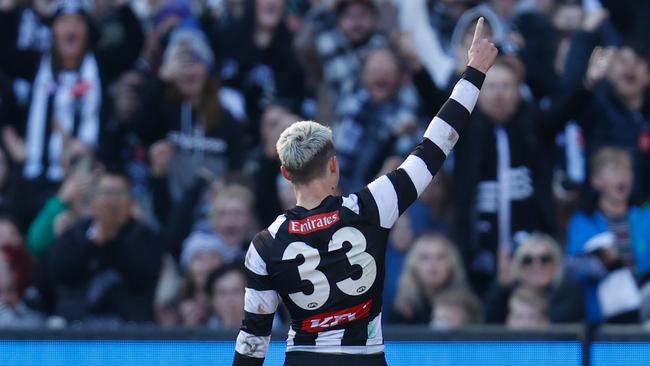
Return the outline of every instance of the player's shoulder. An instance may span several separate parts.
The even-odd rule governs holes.
[[[262,251],[266,248],[270,247],[282,225],[286,222],[287,218],[285,214],[281,214],[267,227],[259,232],[253,237],[252,244],[258,251]]]

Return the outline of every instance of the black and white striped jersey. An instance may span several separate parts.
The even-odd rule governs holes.
[[[398,169],[378,178],[359,192],[343,197],[328,196],[316,208],[309,210],[299,207],[289,210],[253,239],[246,256],[247,285],[245,297],[245,318],[236,342],[235,365],[261,365],[268,347],[274,314],[281,299],[292,317],[287,342],[287,352],[304,351],[323,353],[369,354],[383,352],[381,317],[385,255],[388,233],[401,214],[416,200],[432,179],[457,141],[473,110],[485,75],[469,67],[453,90],[451,96],[428,127],[421,142]]]

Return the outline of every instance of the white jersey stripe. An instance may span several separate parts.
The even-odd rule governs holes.
[[[425,162],[419,157],[415,155],[409,155],[405,161],[400,165],[400,168],[404,169],[413,183],[416,189],[418,196],[423,192],[431,181],[433,177],[431,173],[428,169]]]
[[[296,333],[294,329],[290,326],[288,333],[287,342],[287,347],[293,346],[294,344],[294,340]]]
[[[366,343],[367,346],[378,345],[383,344],[383,337],[381,319],[381,311],[373,320],[369,322],[368,327],[368,337]]]
[[[480,91],[475,85],[468,81],[464,79],[460,79],[455,86],[452,92],[450,97],[460,103],[466,109],[471,113],[475,106]]]
[[[246,254],[245,261],[245,267],[257,275],[264,276],[268,275],[266,264],[262,257],[258,253],[253,243],[251,243]]]
[[[242,355],[249,357],[260,358],[264,358],[266,354],[270,340],[270,336],[255,336],[246,332],[242,330],[239,333],[236,342],[236,352]]]
[[[345,330],[346,329],[339,329],[337,330],[332,330],[319,332],[317,337],[315,341],[316,346],[340,346]]]
[[[245,301],[244,310],[247,312],[257,314],[274,314],[279,303],[279,298],[277,292],[273,290],[258,291],[250,288],[245,288]]]
[[[359,209],[358,199],[357,195],[353,194],[350,194],[352,195],[342,197],[343,201],[342,202],[343,206],[349,209],[354,212],[354,213],[359,214],[360,210]]]
[[[387,229],[390,229],[399,217],[398,202],[397,193],[394,186],[386,175],[380,177],[368,185],[368,188],[374,199],[378,209],[380,221],[380,226]]]
[[[423,135],[430,140],[440,148],[447,157],[458,140],[459,136],[456,130],[446,122],[437,116],[435,116]]]
[[[373,354],[380,353],[384,352],[384,345],[380,344],[367,346],[326,346],[292,345],[288,345],[286,351],[289,352],[296,351],[313,352],[318,353],[335,354]]]
[[[275,238],[277,232],[286,219],[285,215],[281,215],[276,218],[276,219],[267,229],[273,238]]]

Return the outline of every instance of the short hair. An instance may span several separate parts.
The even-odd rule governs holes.
[[[465,314],[466,324],[478,324],[482,322],[482,306],[480,300],[472,293],[463,289],[452,289],[448,290],[445,290],[435,297],[434,304],[434,308],[438,306],[447,306],[459,309]]]
[[[520,286],[514,291],[510,297],[509,301],[510,307],[514,301],[518,301],[534,308],[538,311],[548,317],[549,302],[547,298],[544,293],[535,289],[528,287],[524,286]]]
[[[378,8],[373,0],[338,0],[335,7],[335,10],[338,16],[340,16],[352,5],[358,4],[363,6],[370,10],[376,16],[378,12]]]
[[[556,266],[553,282],[558,283],[562,280],[564,272],[562,268],[563,258],[562,251],[558,242],[554,238],[547,234],[540,232],[534,232],[523,239],[515,251],[512,260],[515,278],[519,278],[522,269],[524,256],[530,252],[530,248],[536,245],[543,245],[548,249]]]
[[[591,155],[590,164],[591,175],[593,176],[599,173],[606,165],[613,164],[619,164],[623,162],[630,164],[633,163],[630,154],[625,150],[621,148],[610,146],[606,146],[601,148],[596,151]]]
[[[209,295],[213,295],[213,290],[214,284],[220,280],[227,275],[234,272],[240,274],[246,282],[246,278],[245,267],[240,263],[234,263],[227,265],[214,269],[208,276],[205,285],[204,291]]]
[[[249,211],[253,210],[255,202],[254,194],[245,185],[233,183],[226,186],[219,190],[214,197],[210,209],[210,214],[215,215],[225,200],[233,198],[237,199],[243,202],[246,207]]]
[[[289,173],[291,181],[295,184],[300,184],[307,183],[323,175],[325,170],[325,166],[330,157],[334,155],[334,148],[331,129],[327,127],[312,121],[302,121],[294,123],[282,132],[276,144],[276,148],[282,165],[286,168]]]

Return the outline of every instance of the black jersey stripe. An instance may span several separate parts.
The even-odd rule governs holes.
[[[402,215],[405,211],[417,198],[417,191],[415,186],[405,170],[401,168],[391,172],[387,175],[390,181],[393,185],[397,194],[399,215]]]
[[[345,329],[341,343],[342,346],[365,346],[367,342],[368,336],[368,321],[364,321],[352,323],[348,326]]]
[[[269,336],[271,333],[274,318],[274,314],[257,314],[245,311],[245,316],[241,330],[253,335],[258,336]]]
[[[471,83],[479,89],[481,89],[483,83],[486,75],[480,71],[472,67],[468,66],[465,71],[462,75],[461,77]]]
[[[357,194],[359,201],[361,204],[361,209],[360,214],[367,218],[371,222],[379,226],[380,221],[379,210],[376,202],[369,189],[366,187],[359,192]]]
[[[260,256],[264,257],[265,248],[270,246],[274,239],[269,231],[266,229],[261,231],[253,238],[252,242]]]
[[[242,366],[262,366],[264,362],[263,358],[250,357],[242,355],[237,352],[236,351],[235,356],[233,361],[233,365]]]
[[[246,268],[246,276],[247,282],[246,287],[259,291],[273,290],[274,288],[270,276],[259,275],[250,270],[251,269]]]
[[[462,104],[455,100],[451,98],[449,98],[442,107],[436,116],[441,119],[451,126],[453,129],[459,133],[463,130],[465,126],[469,121],[470,113]]]
[[[446,156],[442,150],[434,143],[430,139],[425,138],[420,142],[412,153],[412,154],[418,157],[424,161],[428,169],[432,176],[435,176],[441,167],[445,160]]]
[[[316,344],[316,340],[318,336],[318,332],[307,332],[300,330],[296,330],[295,333],[296,331],[294,338],[294,345],[297,346],[315,346]]]

